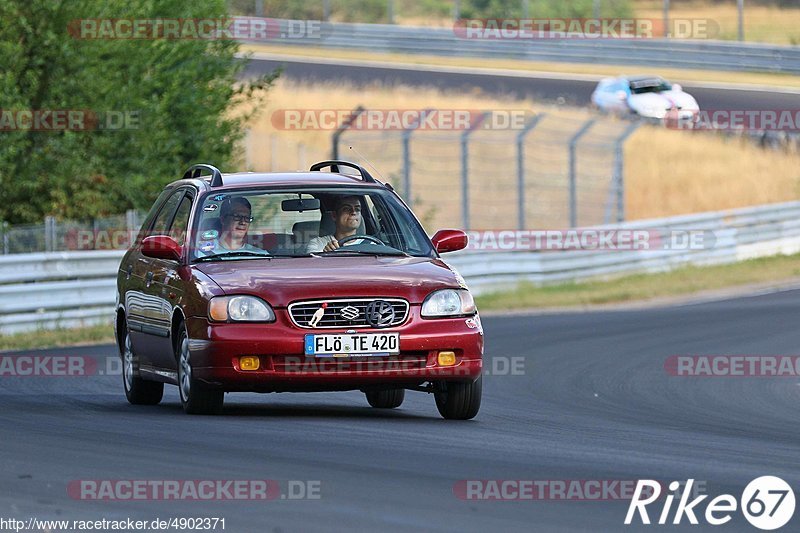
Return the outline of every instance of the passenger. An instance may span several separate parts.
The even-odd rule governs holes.
[[[243,197],[234,197],[223,200],[220,209],[220,215],[221,231],[218,237],[214,242],[214,248],[201,246],[201,251],[209,255],[216,254],[222,254],[235,251],[248,251],[265,253],[266,251],[245,242],[250,224],[253,220],[250,201]]]

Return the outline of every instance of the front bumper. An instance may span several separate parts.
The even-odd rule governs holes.
[[[379,330],[358,328],[357,332],[397,332],[400,337],[400,355],[383,357],[318,358],[304,355],[304,335],[309,334],[329,334],[344,333],[347,329],[303,329],[292,324],[285,309],[275,309],[277,322],[271,324],[243,323],[214,323],[203,317],[192,317],[187,320],[193,375],[207,384],[231,392],[246,392],[328,391],[418,386],[431,381],[475,381],[482,373],[483,333],[479,318],[421,319],[418,306],[411,306],[409,319],[401,326]],[[256,371],[242,371],[237,360],[242,356],[258,356],[261,368]],[[452,366],[439,366],[437,361],[438,351],[453,351],[456,355],[456,364]]]

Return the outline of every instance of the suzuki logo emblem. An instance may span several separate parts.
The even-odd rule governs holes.
[[[348,320],[353,320],[359,316],[360,312],[356,307],[349,305],[341,309],[340,313],[342,317]]]

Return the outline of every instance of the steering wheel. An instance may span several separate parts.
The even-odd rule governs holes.
[[[367,240],[372,242],[372,243],[385,246],[384,242],[377,238],[369,235],[353,235],[344,238],[338,241],[339,245],[341,246],[348,242],[355,240]]]

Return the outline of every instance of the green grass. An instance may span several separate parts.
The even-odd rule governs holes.
[[[530,283],[522,283],[513,290],[491,293],[475,297],[480,310],[489,311],[578,306],[644,301],[656,298],[686,295],[699,292],[751,284],[778,282],[800,276],[800,255],[792,255],[753,259],[729,265],[701,267],[686,267],[664,273],[631,275],[611,280],[597,280],[578,283],[567,283],[542,287],[537,287]]]
[[[87,344],[97,344],[114,342],[113,324],[108,323],[88,327],[69,329],[40,330],[9,335],[0,335],[0,350],[18,350],[39,349]]]

